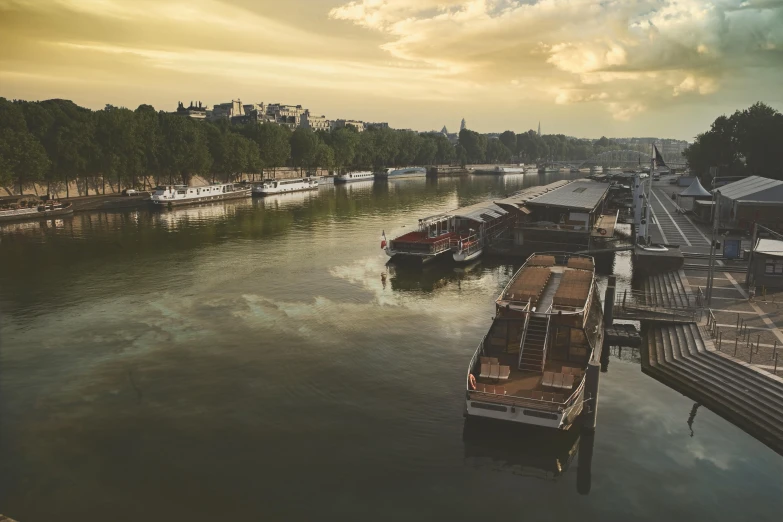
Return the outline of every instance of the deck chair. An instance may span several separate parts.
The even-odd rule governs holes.
[[[495,386],[491,385],[485,385],[485,389],[484,392],[490,394],[494,394],[495,392]]]
[[[498,365],[499,363],[499,359],[495,357],[490,357],[489,359],[489,363],[491,364]]]
[[[543,375],[542,381],[542,385],[546,387],[551,387],[553,386],[553,382],[554,376],[553,372],[544,372]]]
[[[524,398],[533,398],[532,396],[532,392],[529,390],[522,390],[517,393],[518,398],[519,397]]]
[[[543,393],[540,391],[533,390],[531,393],[531,398],[534,399],[539,400],[543,400]]]
[[[481,365],[481,369],[479,377],[482,378],[489,378],[490,374],[490,364],[486,363],[482,363]]]
[[[563,379],[564,375],[561,373],[554,373],[553,376],[553,380],[551,386],[557,388],[562,388],[563,386]]]
[[[490,379],[497,380],[499,379],[499,365],[497,364],[491,364],[490,367]]]
[[[564,375],[563,377],[562,388],[567,389],[571,389],[574,385],[575,379],[574,375],[568,374],[570,375]]]
[[[550,392],[544,392],[543,395],[543,400],[548,402],[552,402],[554,399],[554,394]]]
[[[495,391],[494,393],[498,395],[506,395],[506,392],[504,386],[495,386]]]
[[[565,396],[561,394],[554,394],[554,402],[561,403],[563,403],[565,399]]]
[[[502,380],[506,380],[509,378],[510,374],[510,366],[503,365],[499,365],[499,376],[498,378]]]
[[[490,362],[490,357],[480,356],[480,362],[483,366],[483,364],[489,364]]]

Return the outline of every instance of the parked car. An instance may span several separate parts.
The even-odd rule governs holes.
[[[125,196],[134,196],[140,194],[134,189],[125,189],[122,191],[122,195]]]

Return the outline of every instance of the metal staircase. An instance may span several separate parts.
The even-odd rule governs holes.
[[[549,316],[537,316],[531,315],[528,322],[521,345],[519,364],[519,370],[524,371],[539,372],[543,372],[545,360],[545,352],[549,322]]]

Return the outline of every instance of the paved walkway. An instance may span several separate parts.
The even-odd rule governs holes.
[[[735,357],[771,373],[775,365],[775,354],[783,350],[783,292],[771,293],[750,300],[745,284],[745,273],[732,269],[746,264],[718,261],[718,268],[715,273],[712,301],[710,307],[714,312],[720,335],[720,348],[721,352]],[[654,182],[651,197],[653,221],[649,233],[655,243],[680,244],[680,250],[685,254],[709,254],[711,231],[709,226],[695,222],[692,217],[679,213],[670,195],[685,188],[668,184],[668,176],[659,182]],[[704,270],[686,270],[685,275],[694,292],[697,287],[706,287],[708,258],[699,259],[686,258],[687,265],[704,265]],[[778,358],[777,375],[783,376],[783,353]],[[743,241],[742,248],[750,248],[750,237]],[[737,327],[738,322],[746,327],[740,332]]]

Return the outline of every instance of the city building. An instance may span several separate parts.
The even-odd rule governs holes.
[[[366,123],[365,126],[366,129],[389,129],[389,124],[386,122],[375,122],[373,123]]]
[[[331,127],[331,122],[324,115],[318,116],[312,115],[309,110],[305,110],[301,117],[300,123],[302,127],[311,129],[313,131],[329,131]]]
[[[758,238],[752,250],[751,258],[749,262],[747,280],[748,287],[783,288],[783,241],[776,238]]]
[[[205,119],[207,116],[207,107],[202,105],[203,104],[199,101],[196,106],[191,100],[189,107],[185,107],[182,102],[178,102],[178,106],[175,114],[189,117],[195,119]]]
[[[365,130],[365,125],[362,121],[351,120],[339,119],[332,122],[332,129],[337,129],[342,128],[351,127],[355,128],[359,133]]]
[[[463,118],[461,121],[460,128],[460,130],[464,130],[467,129],[466,122],[467,121]]]
[[[219,104],[215,105],[211,111],[207,115],[210,120],[229,119],[245,115],[244,108],[240,100],[232,100],[232,102]]]
[[[286,126],[293,130],[301,125],[301,119],[306,110],[300,105],[286,105],[278,103],[272,103],[267,106],[266,112],[269,121]]]

